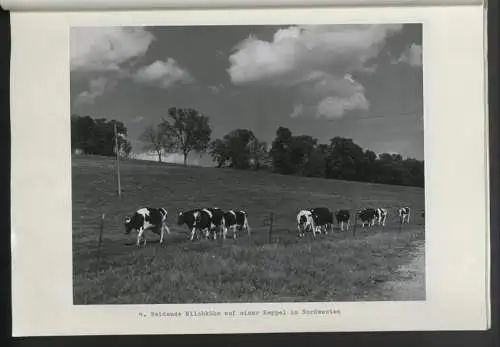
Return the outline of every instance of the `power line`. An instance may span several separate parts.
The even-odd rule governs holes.
[[[350,121],[359,121],[375,119],[386,118],[410,119],[412,118],[410,117],[414,117],[416,119],[414,120],[422,121],[423,119],[423,115],[418,112],[410,112],[406,113],[402,113],[393,115],[388,115],[370,116],[360,117],[348,116],[343,118],[337,119],[326,119],[333,122]]]

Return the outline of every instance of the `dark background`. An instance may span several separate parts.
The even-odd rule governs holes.
[[[498,111],[498,1],[490,1],[488,5],[488,46],[490,137],[491,241],[492,329],[484,332],[388,332],[366,333],[318,333],[231,335],[163,336],[118,336],[54,337],[32,338],[11,338],[11,303],[10,218],[10,116],[9,94],[10,72],[10,30],[9,13],[2,10],[0,14],[0,129],[0,149],[2,186],[0,190],[1,214],[0,218],[2,237],[0,256],[2,277],[1,283],[0,300],[2,307],[2,322],[1,327],[2,339],[14,346],[80,346],[103,345],[135,346],[156,345],[182,346],[215,345],[219,347],[226,346],[304,346],[372,346],[376,345],[409,347],[416,346],[474,346],[478,347],[489,346],[500,346],[498,313],[499,309],[498,293],[499,277],[498,265],[499,261],[498,252],[499,242],[498,231],[500,219],[499,188],[500,169],[499,165],[500,151],[500,121]]]

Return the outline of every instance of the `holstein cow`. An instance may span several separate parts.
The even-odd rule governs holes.
[[[232,232],[233,239],[236,239],[238,230],[243,231],[243,230],[250,234],[250,229],[248,221],[247,213],[242,210],[229,210],[224,214],[225,224],[226,228],[230,228]]]
[[[211,212],[205,209],[194,209],[184,212],[182,211],[178,213],[178,225],[182,225],[184,224],[190,229],[191,233],[190,240],[193,241],[195,235],[197,230],[201,232],[205,231],[206,233],[214,227],[212,221],[212,216]]]
[[[324,207],[317,207],[309,210],[312,214],[315,226],[319,233],[322,231],[324,231],[326,235],[328,229],[330,226],[332,233],[333,231],[334,223],[332,211],[328,208]]]
[[[386,219],[388,214],[387,209],[381,208],[376,208],[375,211],[376,223],[377,221],[378,225],[385,226]]]
[[[306,231],[311,231],[313,232],[313,236],[315,236],[316,232],[316,230],[312,214],[310,210],[300,210],[297,215],[297,223],[298,235],[299,237],[303,237]]]
[[[124,221],[125,229],[125,234],[129,234],[133,229],[138,233],[137,237],[136,246],[140,248],[140,242],[143,238],[143,246],[146,246],[146,238],[145,231],[150,230],[156,234],[160,234],[160,244],[163,244],[164,240],[165,231],[170,234],[170,231],[167,225],[167,210],[163,208],[157,208],[146,207],[138,209],[132,216],[127,216]]]
[[[227,230],[225,223],[225,213],[222,209],[215,207],[213,208],[208,208],[203,210],[208,211],[211,213],[211,219],[212,223],[209,232],[213,232],[213,238],[216,239],[217,235],[217,228],[219,229],[219,233],[224,240],[226,238]]]
[[[336,220],[340,227],[340,230],[343,231],[343,226],[345,222],[347,225],[347,230],[349,230],[350,220],[350,212],[347,210],[337,210],[335,213]]]
[[[401,224],[404,224],[406,219],[406,223],[409,224],[410,216],[410,208],[408,207],[403,207],[399,209],[399,213]]]
[[[358,217],[360,218],[363,229],[364,228],[366,224],[369,227],[374,225],[376,217],[376,213],[375,209],[371,208],[366,208],[358,212]]]

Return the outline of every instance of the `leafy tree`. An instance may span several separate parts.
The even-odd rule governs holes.
[[[283,174],[293,174],[294,170],[293,166],[291,162],[291,144],[293,140],[291,131],[287,128],[283,127],[279,127],[276,133],[276,137],[272,144],[270,154],[272,161],[273,166],[276,172]]]
[[[225,143],[222,139],[217,139],[213,141],[212,141],[210,145],[210,153],[213,161],[217,162],[217,167],[220,168],[226,166],[226,163],[230,160],[229,155],[227,147]]]
[[[250,164],[253,169],[258,170],[263,169],[267,169],[271,167],[271,159],[267,150],[268,146],[266,142],[260,142],[257,138],[253,138],[249,143],[250,157]]]
[[[190,108],[181,108],[171,107],[168,111],[169,120],[163,120],[159,126],[164,136],[169,139],[168,146],[164,149],[169,152],[181,152],[184,159],[184,165],[186,165],[189,153],[193,152],[202,153],[206,151],[209,145],[212,130],[209,124],[209,118]]]
[[[104,118],[94,119],[88,116],[82,117],[76,115],[72,115],[71,120],[71,138],[72,148],[76,149],[80,149],[86,154],[109,156],[114,156],[116,152],[114,125],[117,127],[119,152],[131,154],[132,146],[126,139],[127,129],[122,122],[114,120],[110,121]]]
[[[154,152],[158,157],[159,162],[162,162],[162,155],[165,150],[170,151],[174,145],[168,135],[160,125],[155,126],[149,125],[144,131],[139,138],[144,144],[144,149],[150,152]]]
[[[218,167],[228,166],[237,169],[259,169],[265,162],[266,152],[266,144],[259,141],[255,136],[252,131],[245,129],[236,129],[227,134],[221,139],[217,139],[212,142],[210,146],[212,159],[216,162]]]
[[[360,168],[359,163],[362,162],[364,156],[363,149],[352,141],[354,140],[338,137],[330,139],[330,144],[329,153],[326,159],[326,174],[327,178],[331,178],[347,180],[359,180],[360,173],[358,173]]]

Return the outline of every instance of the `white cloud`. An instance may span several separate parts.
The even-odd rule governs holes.
[[[134,59],[142,57],[147,51],[150,45],[155,38],[151,33],[142,28],[112,27],[102,27],[98,28],[71,28],[70,53],[70,62],[71,70],[89,72],[117,71],[121,70],[123,64],[130,62]]]
[[[221,84],[217,84],[219,85],[211,85],[208,87],[212,92],[216,94],[223,90],[224,88],[225,87]]]
[[[367,64],[380,53],[387,37],[403,29],[401,24],[393,25],[340,25],[318,26],[293,26],[276,31],[272,40],[268,42],[250,36],[236,47],[236,51],[229,57],[230,66],[228,72],[234,84],[254,84],[278,87],[298,87],[302,92],[303,102],[316,105],[321,116],[338,118],[348,111],[358,109],[365,110],[370,106],[364,95],[364,88],[352,77],[351,73],[374,73],[376,66]],[[336,107],[333,103],[340,103]]]
[[[407,47],[400,57],[395,61],[392,62],[395,63],[405,63],[413,67],[418,67],[422,65],[422,45],[412,44],[411,45]]]
[[[116,81],[105,77],[98,77],[90,80],[89,83],[89,89],[84,91],[78,95],[76,99],[75,98],[75,103],[80,104],[93,104],[96,98],[103,95],[107,91],[112,90],[116,85]]]
[[[304,109],[304,105],[302,104],[295,104],[292,113],[288,117],[295,118],[302,114],[302,113]]]
[[[137,116],[139,117],[135,117],[132,121],[134,123],[138,123],[144,120],[146,118],[143,116]]]
[[[158,86],[162,88],[167,88],[177,83],[187,83],[194,80],[188,71],[180,67],[174,59],[168,58],[165,62],[161,61],[157,61],[136,71],[132,78],[139,83]]]

